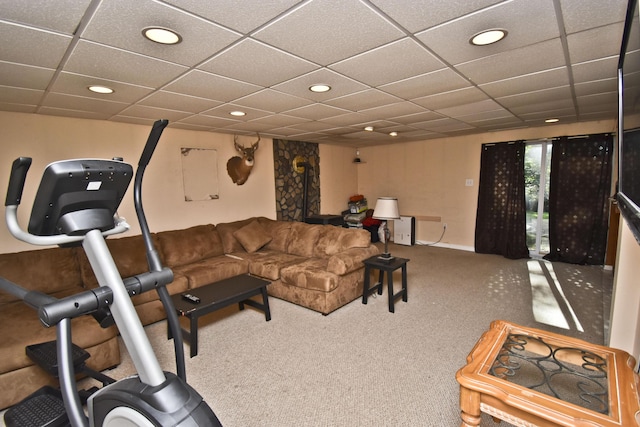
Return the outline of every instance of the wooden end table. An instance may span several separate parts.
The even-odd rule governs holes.
[[[171,298],[179,315],[188,317],[190,321],[190,331],[182,330],[184,340],[190,343],[190,357],[196,356],[198,352],[198,318],[232,304],[238,303],[240,310],[244,310],[244,305],[249,305],[264,312],[266,320],[270,322],[271,318],[266,287],[271,282],[246,274],[226,279],[187,291],[187,292],[200,298],[200,303],[196,304],[184,300],[181,294],[172,295]],[[257,295],[262,295],[262,303],[249,299]],[[169,330],[169,338],[172,338]]]
[[[389,312],[394,312],[394,306],[395,300],[401,297],[404,302],[408,301],[407,292],[407,263],[409,259],[395,257],[389,260],[384,260],[378,255],[369,258],[363,261],[365,266],[362,303],[367,305],[367,300],[369,295],[376,291],[381,295],[384,281],[384,273],[387,272],[388,292],[388,298]],[[393,294],[393,272],[399,268],[402,268],[402,289],[397,293]],[[371,269],[379,269],[379,281],[370,287],[370,275]]]
[[[494,321],[488,331],[484,333],[467,358],[467,365],[457,372],[456,378],[460,386],[461,427],[480,426],[480,412],[488,413],[496,420],[503,420],[517,426],[640,426],[640,404],[638,398],[638,375],[634,372],[635,360],[626,352],[549,332],[520,326],[503,321]]]

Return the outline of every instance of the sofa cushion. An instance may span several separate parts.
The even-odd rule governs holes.
[[[367,248],[370,244],[370,233],[362,229],[350,229],[333,226],[325,226],[321,232],[316,246],[314,252],[314,256],[326,257],[331,256],[352,248]]]
[[[238,240],[245,250],[249,253],[255,252],[264,246],[272,240],[272,237],[263,228],[258,222],[259,221],[255,220],[233,232],[233,236]]]
[[[3,305],[0,311],[0,348],[0,375],[35,363],[25,355],[25,346],[56,340],[56,328],[46,328],[41,323],[36,310],[29,308],[23,303],[18,301]],[[71,326],[73,333],[73,342],[84,349],[106,341],[116,336],[117,330],[115,326],[111,326],[105,329],[101,328],[92,316],[82,316],[71,320]],[[58,292],[53,294],[57,299],[76,294],[75,290]]]
[[[174,268],[174,273],[184,276],[188,279],[188,285],[190,289],[213,283],[228,278],[249,272],[248,261],[222,255],[220,256],[204,259],[200,261]]]
[[[286,252],[289,239],[289,234],[292,226],[292,222],[274,220],[262,217],[258,217],[258,221],[265,231],[271,235],[272,239],[264,248],[285,253]]]
[[[224,254],[223,250],[222,243],[214,225],[209,224],[196,226],[181,230],[166,231],[157,233],[157,237],[164,263],[170,267],[181,266],[207,258],[218,256]]]
[[[339,276],[327,271],[327,259],[316,258],[312,258],[300,263],[283,268],[280,273],[282,282],[286,284],[312,290],[316,290],[326,292],[331,292],[338,286],[339,280]]]
[[[249,262],[249,273],[256,276],[273,281],[280,279],[280,270],[285,267],[305,261],[307,258],[295,255],[272,250],[266,248],[254,253],[241,255]]]
[[[82,280],[74,248],[49,248],[51,249],[32,250],[15,253],[0,254],[0,276],[30,290],[37,290],[49,294],[61,291],[74,289],[82,292]],[[0,291],[0,304],[18,300],[18,298]]]
[[[316,224],[310,224],[295,222],[292,225],[289,237],[289,241],[287,249],[287,253],[306,257],[310,257],[314,254],[314,249],[316,245],[321,231],[324,226]]]

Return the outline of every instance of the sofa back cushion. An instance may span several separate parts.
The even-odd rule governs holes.
[[[291,228],[289,235],[289,242],[287,248],[287,253],[307,257],[313,256],[315,247],[322,229],[324,225],[302,223],[300,222],[293,222]]]
[[[170,267],[185,265],[204,259],[224,254],[222,243],[215,226],[211,224],[196,226],[181,230],[175,230],[156,233],[164,263]]]
[[[351,229],[327,225],[321,231],[313,256],[324,257],[328,257],[344,251],[351,248],[366,248],[371,244],[370,233],[363,229]]]
[[[252,222],[256,218],[247,218],[249,219],[225,223],[216,224],[216,230],[218,231],[222,244],[224,253],[229,254],[236,252],[245,251],[242,245],[233,234],[236,231]]]
[[[286,253],[289,240],[290,231],[293,223],[286,221],[279,221],[261,217],[257,220],[263,228],[272,238],[270,242],[266,244],[265,248],[276,251]]]
[[[79,267],[74,248],[52,248],[12,253],[0,254],[0,276],[30,290],[37,290],[49,294],[76,288],[80,291],[82,290],[82,281]],[[4,303],[18,300],[18,298],[0,291],[0,303]]]
[[[124,278],[129,277],[149,271],[146,255],[146,250],[144,241],[141,235],[136,235],[119,238],[111,238],[106,240],[107,246],[113,258],[119,273]],[[77,248],[77,255],[79,262],[84,286],[90,289],[97,287],[98,283],[85,252],[81,248]]]

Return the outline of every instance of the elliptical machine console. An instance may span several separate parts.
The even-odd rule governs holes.
[[[158,120],[153,126],[139,162],[134,184],[134,201],[147,252],[150,272],[124,279],[120,275],[105,241],[106,236],[127,231],[130,226],[116,213],[133,176],[132,166],[120,160],[81,159],[56,162],[47,166],[35,199],[27,232],[18,225],[17,213],[31,159],[24,157],[14,160],[7,194],[5,217],[10,233],[18,239],[36,245],[58,245],[81,244],[101,287],[58,300],[45,294],[29,291],[0,277],[0,290],[14,294],[38,310],[39,317],[45,326],[57,326],[57,349],[60,384],[67,414],[72,426],[141,426],[221,426],[214,413],[198,393],[186,383],[181,333],[176,313],[165,286],[174,280],[171,270],[162,266],[153,244],[142,206],[141,187],[144,172],[168,120]],[[73,368],[70,319],[105,309],[109,311],[118,328],[138,374],[106,386],[91,396],[86,403],[90,417],[86,417],[76,391]],[[177,375],[162,370],[129,296],[156,288],[164,306],[174,341]]]

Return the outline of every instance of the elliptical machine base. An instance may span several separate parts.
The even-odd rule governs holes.
[[[167,380],[159,386],[153,387],[141,383],[137,375],[123,379],[102,389],[88,399],[87,404],[90,419],[98,426],[115,427],[198,426],[207,425],[215,416],[209,406],[205,404],[202,398],[197,391],[170,372],[165,372]]]

